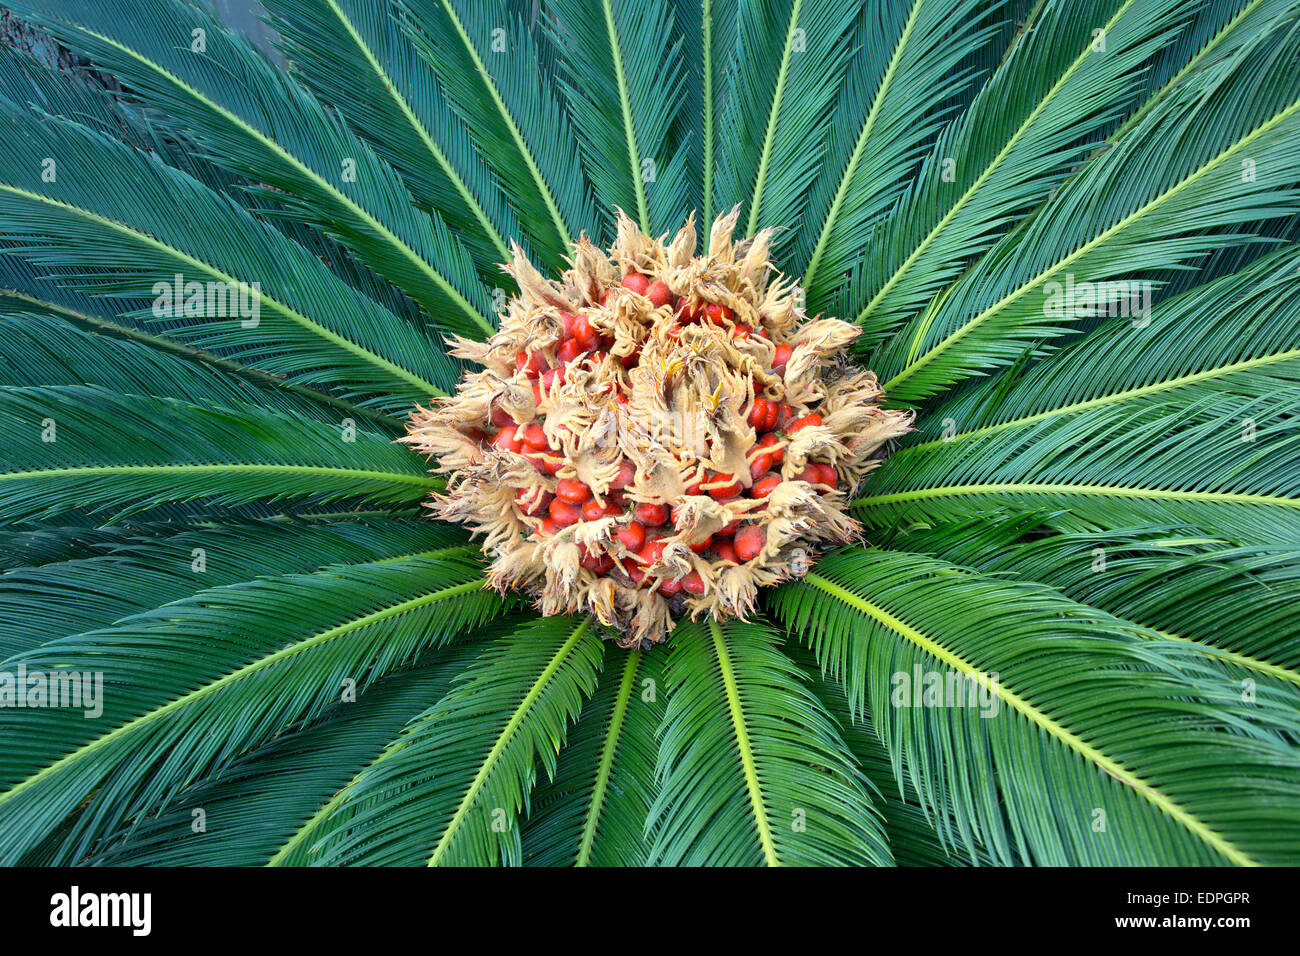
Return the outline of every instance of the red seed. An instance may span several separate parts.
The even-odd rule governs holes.
[[[576,479],[562,479],[557,483],[556,494],[565,501],[575,505],[579,505],[588,500],[592,494],[591,489],[584,483]]]
[[[782,481],[781,477],[774,473],[768,473],[757,480],[753,485],[751,489],[751,496],[754,498],[765,498],[769,496]]]
[[[562,366],[545,371],[541,376],[540,383],[547,393],[551,392],[565,381],[566,373],[566,369]]]
[[[771,411],[773,403],[761,396],[756,396],[747,418],[748,424],[755,429],[759,429],[771,414],[775,414]]]
[[[563,459],[558,455],[543,451],[530,453],[525,452],[524,456],[538,471],[551,476],[555,475],[563,464]]]
[[[630,459],[624,458],[620,460],[617,473],[610,483],[610,488],[616,490],[621,490],[630,486],[634,482],[636,471],[635,465]]]
[[[600,575],[607,573],[613,566],[613,561],[607,554],[592,551],[583,547],[580,559],[581,566]]]
[[[787,425],[785,430],[788,435],[793,435],[804,427],[813,426],[820,426],[822,423],[822,419],[819,413],[811,413],[794,420]]]
[[[682,578],[681,583],[682,588],[689,593],[697,595],[704,593],[705,589],[704,581],[698,572],[692,571]]]
[[[523,443],[533,450],[542,451],[549,449],[549,443],[541,425],[535,422],[524,427],[523,432],[517,432]]]
[[[783,377],[786,366],[792,355],[793,349],[790,345],[782,343],[776,346],[775,353],[771,368]]]
[[[655,308],[660,308],[671,303],[673,298],[672,293],[666,283],[661,280],[656,280],[648,285],[645,294],[648,297]]]
[[[545,358],[541,352],[535,351],[530,353],[521,351],[516,354],[516,366],[518,371],[524,371],[529,378],[535,378],[548,367]]]
[[[838,478],[835,468],[829,464],[824,463],[819,466],[821,473],[821,483],[828,486],[833,489],[837,486]]]
[[[667,597],[672,597],[681,591],[682,585],[680,580],[668,580],[661,583],[658,589],[659,593]]]
[[[643,586],[646,578],[646,574],[643,568],[634,560],[630,558],[622,561],[622,566],[635,585],[639,586]]]
[[[759,448],[773,448],[767,455],[774,465],[782,463],[784,459],[784,447],[780,445],[780,439],[775,435],[770,433],[761,437],[755,446]]]
[[[515,496],[520,507],[526,515],[535,517],[546,513],[554,496],[549,492],[532,488],[517,490]]]
[[[698,321],[701,316],[702,312],[700,305],[692,298],[686,296],[679,300],[676,312],[677,319],[682,324],[691,324]]]
[[[494,403],[492,406],[490,414],[490,420],[493,425],[499,428],[515,424],[513,417],[502,407]]]
[[[668,519],[668,510],[665,505],[657,504],[642,503],[637,505],[634,510],[635,519],[648,527],[657,527],[663,525]]]
[[[646,538],[645,526],[636,521],[632,521],[626,527],[619,529],[617,535],[620,541],[627,550],[637,552],[644,546]]]
[[[563,338],[571,337],[573,333],[573,325],[576,317],[572,314],[567,312],[561,312],[559,317],[563,332]]]
[[[793,416],[793,409],[791,405],[787,403],[780,403],[778,413],[773,428],[778,429],[782,428]]]
[[[579,507],[558,497],[549,504],[549,515],[560,527],[566,527],[577,523],[581,518],[581,513]]]
[[[576,360],[585,350],[581,342],[575,338],[569,338],[562,342],[557,350],[557,359],[562,363],[566,365]]]
[[[638,273],[632,272],[623,278],[621,285],[626,288],[638,294],[645,295],[650,282],[647,277]]]
[[[537,528],[537,533],[543,536],[549,536],[553,535],[561,530],[560,526],[550,517],[544,517]]]
[[[717,500],[721,500],[739,495],[742,489],[740,482],[736,480],[734,475],[723,473],[713,475],[710,481],[704,483],[701,488]]]
[[[638,550],[637,555],[643,565],[652,565],[659,562],[668,543],[660,537],[652,540],[648,540],[642,548]]]
[[[601,505],[594,497],[582,505],[582,513],[585,520],[590,521],[599,520],[604,517],[620,514],[619,509],[608,504]]]
[[[581,346],[584,351],[594,348],[599,336],[597,332],[592,326],[586,315],[577,315],[573,324],[573,338]]]
[[[730,539],[720,539],[715,538],[714,547],[714,551],[720,561],[725,561],[733,563],[739,563],[733,543]]]
[[[742,340],[748,340],[751,336],[751,330],[748,326],[740,325],[732,326],[730,333],[730,337]]]
[[[721,325],[724,319],[731,317],[732,313],[730,309],[724,305],[716,303],[709,303],[703,306],[703,319],[717,325]]]
[[[762,550],[765,540],[765,532],[761,526],[753,524],[745,524],[739,528],[735,534],[734,543],[736,555],[741,562],[746,562],[757,556]]]
[[[689,545],[690,550],[697,554],[702,553],[710,547],[713,539],[713,535],[709,535],[704,538]]]
[[[517,452],[522,449],[522,441],[516,436],[517,426],[511,424],[503,427],[492,440],[492,445],[499,450]]]

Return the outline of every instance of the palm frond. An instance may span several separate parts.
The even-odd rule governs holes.
[[[1138,71],[1151,55],[1173,36],[1187,14],[1186,5],[1168,0],[1047,0],[1018,34],[1005,58],[965,113],[947,126],[932,147],[909,192],[891,210],[889,223],[876,233],[846,289],[841,314],[852,315],[865,327],[864,345],[880,343],[940,290],[1067,175],[1106,128],[1127,109],[1139,87]],[[1104,31],[1105,53],[1096,51],[1097,31]]]
[[[1116,314],[1153,282],[1197,257],[1246,238],[1238,227],[1300,210],[1295,183],[1300,162],[1300,81],[1277,70],[1276,63],[1293,61],[1300,51],[1300,34],[1293,31],[1258,44],[1174,92],[1063,187],[1024,228],[1005,238],[881,351],[877,368],[887,391],[897,400],[914,400],[940,391],[963,377],[1012,363],[1026,351],[1080,317]],[[1075,283],[1102,283],[1120,279],[1123,292],[1103,291],[1101,300],[1074,293]],[[1154,165],[1156,157],[1178,156],[1177,162]]]
[[[8,742],[0,769],[6,788],[0,794],[0,858],[12,864],[67,817],[58,862],[74,862],[91,849],[96,838],[162,808],[183,788],[222,768],[241,753],[302,720],[315,717],[352,687],[361,687],[502,611],[502,601],[482,588],[481,566],[465,548],[386,558],[370,564],[337,566],[316,574],[286,575],[203,592],[132,618],[117,626],[56,640],[15,659],[34,672],[93,666],[112,693],[104,693],[102,719],[114,729],[101,732],[74,709],[6,710],[0,716]]]
[[[777,647],[774,632],[764,626],[711,622],[705,627],[685,623],[676,629],[666,675],[670,694],[659,736],[658,772],[662,788],[650,811],[653,840],[650,859],[660,865],[887,865],[892,864],[880,814],[831,717],[805,685],[801,673]]]
[[[1294,348],[1300,323],[1294,295],[1298,281],[1293,253],[1285,252],[1229,277],[1169,300],[1151,311],[1150,325],[1138,331],[1123,321],[1107,324],[1006,387],[987,387],[951,403],[930,418],[945,434],[897,453],[888,468],[869,477],[858,505],[871,524],[923,521],[943,515],[950,519],[1005,509],[1067,509],[1076,526],[1176,525],[1200,529],[1242,544],[1296,540],[1300,519],[1294,379],[1300,371],[1300,353]]]
[[[1300,835],[1295,799],[1300,773],[1295,748],[1258,724],[1239,687],[1211,686],[1217,675],[1197,668],[1197,656],[1171,642],[1154,641],[1139,628],[1038,586],[1005,582],[918,555],[857,550],[823,560],[805,581],[779,590],[775,608],[793,630],[807,636],[823,666],[844,684],[855,712],[869,712],[898,771],[906,760],[912,784],[942,826],[957,821],[945,838],[973,849],[982,844],[1001,862],[1109,865],[1140,861],[1176,865],[1244,864],[1290,858]],[[1227,763],[1232,775],[1214,774],[1208,768]]]
[[[686,214],[685,155],[670,139],[684,101],[684,73],[680,45],[673,37],[674,21],[668,0],[649,0],[635,4],[615,3],[610,0],[548,0],[545,7],[549,35],[556,48],[564,71],[563,90],[582,148],[584,167],[608,222],[613,221],[617,208],[628,211],[644,231],[655,234],[678,227]]]
[[[558,759],[553,780],[536,788],[530,798],[531,812],[521,833],[523,861],[530,866],[646,866],[650,847],[646,832],[649,809],[657,791],[655,734],[663,715],[665,688],[661,655],[633,650],[620,662],[610,662],[600,676],[598,688],[570,731]]]
[[[418,210],[397,173],[302,86],[288,81],[274,65],[202,8],[176,0],[130,0],[111,9],[90,0],[57,0],[51,3],[14,4],[15,8],[167,111],[167,122],[183,135],[194,135],[210,157],[259,186],[269,186],[292,213],[342,241],[357,256],[420,302],[435,320],[458,332],[485,334],[494,328],[487,315],[489,299],[461,242],[435,214]],[[195,50],[195,29],[202,33],[202,49]]]
[[[549,266],[559,265],[573,236],[598,222],[569,119],[550,85],[538,81],[543,72],[537,38],[519,19],[498,6],[462,0],[399,0],[405,13],[402,23],[420,57],[440,80],[449,105],[465,125],[500,183],[512,184],[508,197],[535,253]]]
[[[400,8],[395,0],[328,0],[323,4],[306,0],[269,0],[265,3],[287,59],[326,105],[336,108],[377,153],[398,171],[419,205],[435,211],[467,246],[481,274],[497,282],[496,264],[510,259],[509,239],[520,235],[519,225],[466,128],[446,103],[436,80],[423,65],[399,21]]]
[[[409,725],[404,733],[349,784],[321,826],[279,862],[374,864],[485,865],[520,862],[519,827],[540,761],[551,774],[568,728],[594,689],[604,648],[589,619],[546,618],[524,625],[488,644],[454,689]]]

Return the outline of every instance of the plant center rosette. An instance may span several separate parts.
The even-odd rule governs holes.
[[[696,232],[690,220],[670,242],[644,235],[627,216],[619,216],[617,239],[607,254],[580,237],[568,268],[557,281],[540,276],[517,247],[505,270],[516,279],[520,293],[509,301],[498,332],[485,343],[456,339],[453,354],[484,367],[465,376],[455,395],[413,412],[405,441],[433,458],[448,484],[429,504],[436,517],[465,524],[482,534],[492,587],[522,589],[546,615],[590,611],[627,646],[660,642],[681,616],[744,617],[753,609],[759,589],[806,573],[818,549],[847,542],[859,532],[845,507],[862,476],[879,463],[886,442],[910,430],[910,414],[880,407],[881,390],[873,373],[852,366],[845,351],[860,331],[845,321],[805,316],[798,285],[777,273],[769,259],[771,230],[734,242],[737,209],[713,222],[706,255],[695,256]]]

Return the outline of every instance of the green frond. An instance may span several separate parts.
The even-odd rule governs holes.
[[[285,55],[321,100],[338,111],[378,155],[398,170],[418,204],[437,213],[470,250],[480,273],[492,282],[500,281],[496,264],[510,259],[509,240],[520,235],[519,225],[466,128],[445,101],[437,81],[424,66],[399,22],[400,8],[395,0],[325,0],[268,0],[265,4]]]
[[[204,498],[227,505],[259,500],[414,502],[439,486],[412,453],[356,423],[331,424],[280,414],[255,406],[202,404],[114,393],[90,386],[58,386],[41,388],[0,388],[0,408],[12,438],[0,462],[0,514],[11,520],[53,515],[79,507],[99,514],[136,512],[165,503]],[[166,430],[156,428],[158,421],[169,422]]]
[[[1102,131],[1124,111],[1139,87],[1139,67],[1171,36],[1187,14],[1187,5],[1169,0],[1047,0],[1018,34],[1006,56],[967,110],[942,131],[907,192],[890,212],[888,223],[875,233],[853,275],[843,301],[865,330],[864,345],[880,343],[964,270],[966,263],[989,248],[1000,234],[1061,182]],[[1105,53],[1094,50],[1097,29],[1105,32]]]
[[[1294,382],[1300,371],[1300,316],[1295,297],[1300,279],[1289,251],[1155,307],[1141,330],[1115,320],[1039,365],[1006,388],[985,388],[931,414],[928,432],[942,435],[900,451],[865,483],[858,504],[865,519],[874,524],[959,519],[973,513],[992,514],[1001,509],[1066,509],[1077,526],[1172,525],[1200,529],[1242,544],[1298,540],[1300,517]]]
[[[401,733],[402,728],[448,689],[453,679],[472,658],[473,645],[450,647],[425,656],[430,660],[377,681],[351,702],[334,703],[316,721],[281,735],[234,762],[221,773],[186,789],[167,810],[104,840],[102,848],[84,862],[93,866],[264,866],[327,801]]]
[[[1195,258],[1249,236],[1241,226],[1300,211],[1295,183],[1300,164],[1300,80],[1276,70],[1277,62],[1292,62],[1300,52],[1300,36],[1282,35],[1259,44],[1177,90],[1072,178],[1025,227],[1004,239],[882,349],[876,368],[894,400],[915,400],[938,392],[964,377],[1009,364],[1077,318],[1131,314],[1133,297],[1151,299],[1151,284]],[[1094,283],[1097,299],[1075,290],[1078,283]],[[1122,279],[1116,289],[1095,285]]]
[[[111,8],[90,0],[59,0],[56,11],[45,10],[43,4],[14,3],[17,10],[105,68],[166,112],[167,120],[178,132],[194,136],[210,157],[260,187],[271,187],[288,210],[342,241],[354,254],[420,302],[434,320],[457,332],[486,334],[494,328],[487,316],[489,299],[462,244],[441,219],[416,207],[397,173],[302,86],[288,81],[278,68],[200,7],[177,0],[128,0]],[[202,31],[202,49],[195,50],[194,30]]]
[[[857,48],[845,71],[845,82],[827,129],[820,174],[812,180],[798,246],[791,253],[793,267],[802,269],[811,311],[818,311],[844,280],[878,224],[904,190],[924,148],[943,125],[942,104],[973,83],[973,71],[961,68],[962,61],[987,42],[993,29],[983,24],[984,11],[962,0],[913,0],[909,3],[881,0],[864,6],[852,35]]]
[[[229,349],[244,362],[280,373],[301,384],[340,384],[399,408],[439,393],[427,338],[370,299],[358,294],[302,248],[224,197],[152,157],[131,150],[75,124],[50,118],[35,121],[0,103],[0,143],[11,159],[0,177],[0,235],[22,245],[14,250],[35,264],[63,269],[62,278],[100,296],[155,303],[173,289],[177,274],[187,282],[218,283],[227,291],[244,287],[250,306],[246,315],[228,303],[211,316],[205,299],[195,299],[200,315],[176,315],[182,303],[163,311],[171,322],[167,334],[200,348]],[[54,181],[45,181],[46,158],[57,157]]]
[[[855,711],[871,714],[898,772],[906,760],[911,782],[941,825],[957,821],[945,838],[973,849],[983,843],[1000,863],[1194,865],[1262,863],[1292,858],[1300,832],[1295,799],[1300,773],[1295,748],[1257,724],[1238,687],[1197,686],[1215,676],[1198,668],[1195,655],[1140,633],[1142,629],[1037,586],[1005,582],[918,555],[858,550],[822,560],[806,580],[779,590],[775,608],[791,629],[806,636],[824,667],[843,683]],[[1208,771],[1215,765],[1232,765],[1231,776]]]
[[[714,203],[717,159],[721,131],[720,126],[728,81],[728,63],[735,44],[737,0],[674,0],[676,24],[680,32],[682,57],[685,69],[684,138],[688,195],[693,208],[700,210],[700,223],[707,224],[712,222],[718,210]]]
[[[584,180],[575,135],[556,93],[538,78],[543,75],[537,37],[521,21],[497,4],[456,0],[398,0],[406,14],[401,22],[422,60],[438,77],[450,107],[466,126],[498,182],[511,185],[507,196],[535,251],[546,265],[558,266],[571,241],[582,229],[595,232],[598,221],[588,185]]]
[[[308,836],[297,851],[303,860],[320,864],[488,865],[520,862],[520,827],[539,762],[552,774],[568,728],[594,689],[605,648],[588,619],[547,618],[523,625],[489,643],[451,691],[407,726],[402,736],[364,769],[343,792],[319,831]]]
[[[743,233],[749,236],[765,226],[778,227],[800,220],[803,201],[819,168],[821,138],[825,135],[831,106],[851,49],[851,29],[860,5],[842,0],[783,0],[777,3],[739,0],[736,48],[718,138],[717,185],[719,210],[741,202],[745,212]],[[773,244],[779,249],[790,237],[779,230]]]
[[[81,551],[35,565],[10,568],[0,577],[0,661],[33,649],[50,640],[115,625],[138,614],[191,596],[202,590],[246,582],[255,577],[311,572],[327,565],[379,561],[391,556],[434,550],[463,543],[463,536],[443,526],[392,519],[321,523],[284,519],[225,523],[219,526],[122,528],[117,535],[80,533]]]
[[[608,222],[613,222],[616,209],[623,209],[648,233],[657,234],[677,228],[688,212],[685,185],[685,156],[670,139],[684,101],[684,73],[680,45],[673,37],[674,22],[669,0],[647,0],[632,4],[603,0],[547,0],[544,11],[549,35],[556,48],[565,75],[562,87],[581,144],[585,170]]]
[[[530,802],[532,809],[521,833],[523,861],[530,866],[642,866],[648,863],[647,815],[657,790],[655,737],[663,716],[665,687],[661,654],[634,650],[625,654],[623,661],[610,661],[600,676],[597,689],[570,731],[557,761],[553,780],[534,789]]]
[[[776,645],[775,633],[765,626],[711,622],[706,626],[682,624],[674,632],[666,676],[670,698],[658,736],[660,792],[650,811],[652,862],[661,865],[888,865],[892,863],[880,815],[832,719],[805,684],[804,677]]]
[[[481,567],[465,548],[387,558],[371,564],[335,566],[316,574],[285,575],[204,592],[132,618],[116,626],[54,641],[12,661],[43,672],[93,665],[107,687],[100,721],[86,721],[80,711],[53,709],[0,712],[8,742],[0,772],[7,789],[0,791],[0,858],[12,864],[73,811],[60,852],[60,862],[73,862],[90,849],[96,836],[163,808],[181,789],[224,766],[242,752],[306,718],[315,717],[353,687],[361,687],[502,611],[500,598],[482,589]]]

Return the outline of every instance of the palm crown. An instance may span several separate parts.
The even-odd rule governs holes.
[[[0,859],[8,863],[256,864],[1271,863],[1300,860],[1300,653],[1291,609],[1300,597],[1299,258],[1290,242],[1300,198],[1300,31],[1295,0],[1070,0],[1001,4],[948,0],[570,0],[493,4],[454,0],[265,0],[288,64],[282,67],[219,26],[204,8],[167,0],[10,3],[122,85],[118,93],[0,56],[0,402],[5,420],[0,645],[5,674],[100,673],[102,715],[38,704],[0,708]],[[682,621],[660,647],[623,651],[589,615],[539,617],[518,594],[487,591],[480,544],[420,509],[441,482],[400,438],[413,407],[453,392],[463,371],[446,342],[491,336],[513,281],[499,270],[515,241],[542,275],[559,275],[580,232],[607,245],[619,209],[651,235],[673,232],[693,210],[704,224],[739,202],[742,234],[773,228],[773,259],[802,285],[806,309],[857,324],[856,361],[877,373],[893,408],[916,410],[916,427],[857,488],[851,505],[863,542],[821,557],[805,577],[766,590],[747,621]],[[256,282],[255,311],[207,308],[206,290]]]

